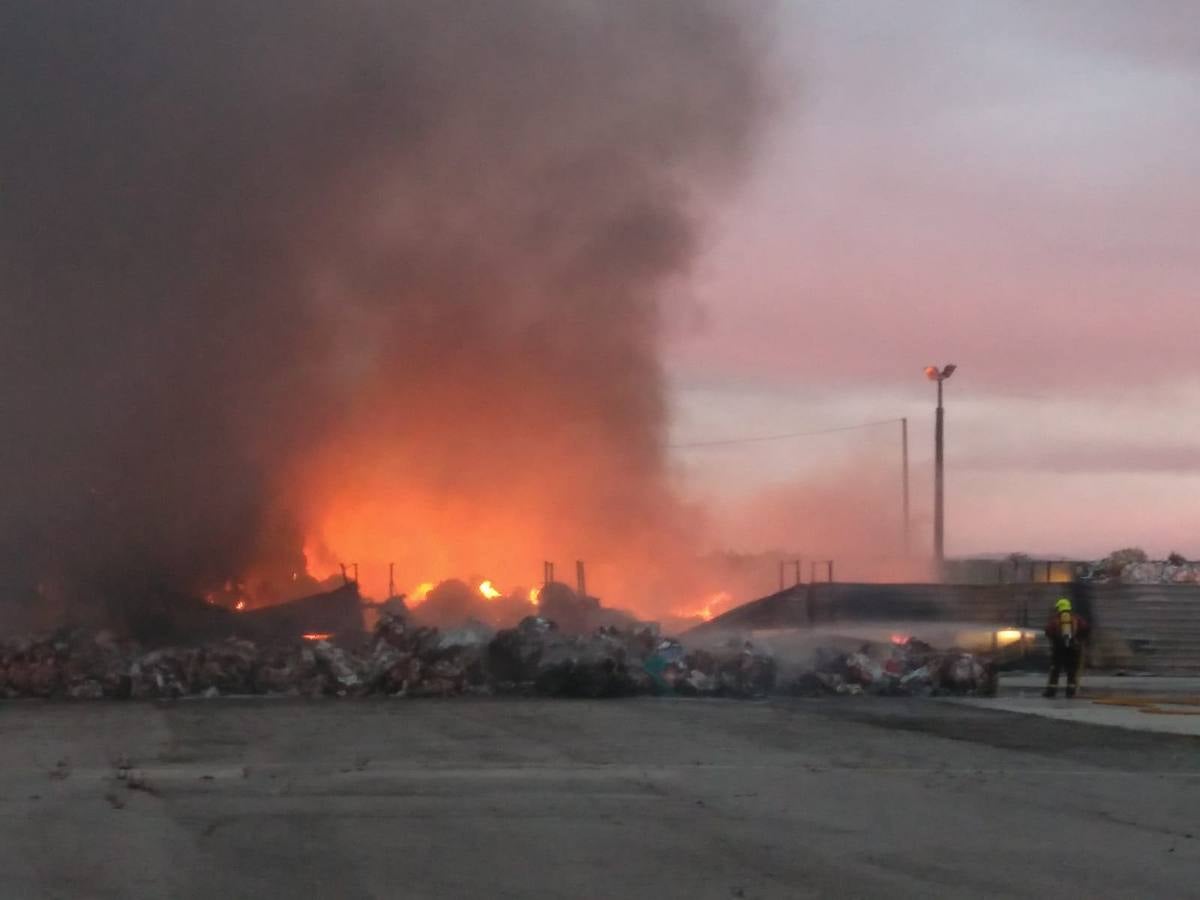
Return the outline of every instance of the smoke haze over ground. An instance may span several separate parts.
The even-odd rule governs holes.
[[[339,562],[361,562],[365,588],[379,590],[394,560],[400,585],[478,573],[512,582],[537,578],[541,559],[595,559],[597,571],[647,577],[686,537],[689,517],[669,490],[663,457],[664,395],[659,359],[662,287],[690,263],[706,202],[741,172],[762,112],[761,24],[728,3],[630,2],[517,2],[389,3],[215,4],[8,4],[0,13],[0,91],[7,114],[2,137],[0,393],[10,434],[0,450],[0,552],[9,591],[80,599],[155,584],[199,592],[235,578],[280,585],[305,566],[324,576]]]

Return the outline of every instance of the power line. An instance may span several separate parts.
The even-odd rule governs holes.
[[[902,418],[879,420],[844,426],[815,430],[749,437],[693,442],[667,445],[667,449],[689,449],[766,442],[822,435],[900,423]]]

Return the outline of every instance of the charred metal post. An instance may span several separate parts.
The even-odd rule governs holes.
[[[359,568],[358,563],[353,563],[352,565],[354,573],[354,584],[357,585],[359,584]]]
[[[347,571],[347,566],[343,563],[339,563],[342,575],[343,581],[344,586],[350,583]]]
[[[577,592],[580,597],[587,597],[585,566],[584,561],[576,561],[577,588]]]
[[[801,577],[801,559],[794,560],[794,569],[795,585],[800,585],[802,580]]]
[[[817,583],[816,568],[818,564],[824,564],[826,568],[828,581],[832,584],[834,576],[833,560],[814,560],[810,562],[810,580],[813,584]]]
[[[389,563],[389,572],[388,595],[389,599],[395,596],[394,567],[394,563]]]
[[[544,561],[544,586],[550,585],[554,580],[554,563],[550,561]]]

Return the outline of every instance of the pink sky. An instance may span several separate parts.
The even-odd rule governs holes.
[[[933,390],[920,373],[925,364],[955,362],[961,367],[948,386],[948,553],[1019,551],[1096,556],[1122,544],[1200,556],[1200,179],[1200,7],[1190,3],[966,4],[948,2],[781,3],[776,63],[783,77],[775,122],[744,191],[720,212],[695,276],[681,287],[668,358],[674,400],[673,442],[768,434],[908,415],[912,430],[914,508],[928,527]],[[865,463],[886,472],[899,465],[895,430],[881,428],[820,438],[676,453],[684,483],[694,493],[735,505],[765,487],[828,482]]]

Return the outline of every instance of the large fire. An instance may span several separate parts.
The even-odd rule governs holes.
[[[308,574],[322,582],[357,564],[359,588],[365,597],[384,599],[392,586],[412,606],[420,605],[433,585],[461,578],[477,593],[486,576],[498,602],[522,584],[521,601],[529,600],[528,587],[545,581],[543,563],[554,561],[560,581],[575,586],[575,562],[582,559],[587,565],[587,592],[612,607],[632,609],[649,618],[668,611],[696,589],[683,562],[683,536],[644,507],[672,510],[672,503],[634,478],[634,498],[628,473],[618,470],[629,462],[629,447],[614,452],[606,440],[559,440],[552,428],[532,440],[527,421],[518,427],[490,408],[460,423],[428,396],[410,398],[422,408],[412,419],[426,423],[420,431],[391,435],[382,444],[377,434],[343,434],[337,445],[290,478],[303,500],[297,514],[305,523],[304,555]],[[522,402],[542,408],[558,402],[545,384],[521,381]],[[444,405],[463,410],[468,401],[451,391]],[[598,483],[619,486],[593,499],[590,486]]]
[[[476,481],[435,497],[411,484],[408,474],[396,471],[394,459],[374,462],[370,451],[364,459],[346,459],[333,489],[326,477],[313,477],[309,528],[303,549],[308,573],[318,581],[337,580],[344,564],[365,598],[383,600],[392,592],[403,594],[409,609],[422,607],[441,584],[461,579],[475,596],[508,609],[506,600],[515,599],[531,613],[540,608],[540,587],[547,578],[576,588],[576,560],[585,562],[587,594],[599,598],[606,608],[626,611],[649,622],[674,618],[709,619],[731,607],[724,576],[699,565],[673,530],[656,528],[656,520],[636,517],[611,528],[605,515],[563,519],[557,507],[547,513],[544,489],[560,497],[569,491],[556,481],[578,474],[573,467],[562,473],[549,466],[537,469],[545,484],[531,484],[516,475],[482,484]],[[503,435],[504,425],[489,421],[488,436]],[[503,442],[495,445],[500,456],[513,456]]]

